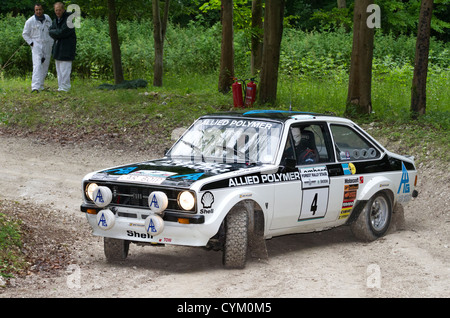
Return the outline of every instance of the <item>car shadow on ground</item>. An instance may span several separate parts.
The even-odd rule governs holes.
[[[128,257],[126,260],[110,263],[111,267],[119,267],[123,268],[132,267],[164,273],[189,273],[216,270],[223,270],[222,259],[222,252],[209,250],[201,247],[167,246],[139,246],[131,243]],[[292,253],[301,253],[302,251],[327,246],[351,244],[359,241],[352,235],[349,227],[344,226],[339,228],[332,229],[322,232],[286,235],[266,240],[268,259],[264,259],[249,257],[247,263],[247,267],[252,266],[262,266],[270,264],[270,260],[286,256]],[[108,262],[102,257],[97,260],[103,263]]]
[[[150,245],[141,246],[134,244],[130,244],[130,250],[129,255],[126,260],[110,263],[111,267],[134,267],[146,270],[157,271],[168,274],[172,273],[191,273],[214,270],[223,270],[222,257],[222,251],[218,251],[208,250],[202,247],[193,247],[166,245],[148,246]],[[342,226],[318,232],[285,235],[265,240],[268,258],[251,257],[250,250],[247,262],[247,266],[270,265],[270,261],[285,257],[291,254],[296,254],[304,252],[308,252],[313,249],[321,250],[324,248],[340,248],[344,249],[353,244],[367,244],[367,242],[362,242],[354,237],[349,226]],[[405,223],[403,211],[399,211],[402,213],[394,213],[388,234],[404,229]],[[98,262],[105,263],[107,262],[104,256],[98,257]]]

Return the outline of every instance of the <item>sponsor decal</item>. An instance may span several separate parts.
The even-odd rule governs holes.
[[[350,214],[353,208],[355,201],[357,197],[357,191],[359,187],[359,184],[363,182],[363,178],[361,182],[361,177],[356,177],[354,178],[346,178],[344,181],[344,190],[343,201],[341,209],[339,216],[339,219],[343,219],[348,217]]]
[[[345,184],[352,184],[359,183],[359,178],[357,177],[353,177],[355,178],[345,178],[344,181]]]
[[[357,196],[357,192],[356,190],[354,191],[344,191],[344,200],[355,200]]]
[[[345,175],[352,175],[356,173],[356,168],[354,164],[352,163],[343,163],[342,166],[344,174]]]
[[[140,227],[144,228],[144,225],[142,224],[130,222],[128,225],[130,227]]]
[[[351,184],[347,185],[348,184],[344,185],[344,191],[350,191],[357,190],[359,188],[359,184]]]
[[[200,177],[204,175],[204,173],[192,173],[194,174],[177,175],[171,176],[167,178],[169,179],[173,179],[180,178],[184,180],[190,180],[197,181]]]
[[[130,230],[127,230],[127,236],[129,237],[145,239],[150,239],[153,237],[148,233],[142,233]]]
[[[97,225],[101,227],[106,227],[108,226],[107,221],[103,212],[102,214]]]
[[[157,231],[156,227],[153,221],[153,219],[150,219],[148,223],[149,223],[147,230],[147,232],[149,232],[156,233]]]
[[[214,202],[214,196],[211,191],[207,191],[202,195],[201,202],[204,208],[200,209],[200,214],[210,214],[214,213],[214,208],[213,210],[212,206]]]
[[[104,199],[103,198],[102,193],[101,191],[97,191],[97,194],[94,200],[94,203],[100,202],[98,203],[104,203]]]
[[[407,170],[403,162],[402,163],[402,175],[399,187],[397,192],[399,195],[403,187],[403,189],[402,193],[408,193],[410,192],[409,175]]]
[[[130,167],[118,168],[117,168],[104,171],[106,173],[110,173],[119,175],[123,175],[131,173],[133,171],[139,167],[133,166]]]
[[[243,176],[231,178],[228,181],[228,186],[231,187],[259,184],[282,182],[290,181],[301,180],[299,172],[288,172],[284,173],[277,173],[271,174],[253,175]]]
[[[152,208],[152,206],[156,208],[157,209],[159,209],[159,204],[157,199],[156,194],[154,194],[149,205],[150,208]]]
[[[398,200],[398,202],[405,203],[409,202],[411,200],[412,196],[409,180],[409,174],[403,162],[402,163],[402,174],[400,184],[397,193],[399,195]]]
[[[154,184],[160,184],[164,181],[169,177],[175,175],[176,173],[169,172],[156,170],[139,170],[141,171],[136,171],[131,173],[127,175],[120,176],[117,180],[120,181],[135,182],[139,183]]]
[[[339,219],[347,218],[350,214],[351,210],[352,211],[354,204],[355,201],[353,200],[344,200],[342,204],[341,213],[340,211]]]
[[[235,127],[252,128],[267,129],[271,129],[273,124],[266,122],[261,121],[243,120],[219,119],[206,119],[202,121],[203,126],[204,125],[213,126],[222,126]]]
[[[300,172],[302,183],[303,188],[321,187],[325,186],[329,186],[329,180],[328,171],[326,167],[327,166],[320,166],[318,167],[300,168]]]

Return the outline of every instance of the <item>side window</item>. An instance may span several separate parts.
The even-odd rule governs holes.
[[[379,150],[372,145],[372,144],[350,127],[342,125],[331,125],[331,129],[334,140],[337,156],[338,161],[363,160],[378,158],[380,154]]]
[[[286,144],[283,159],[296,159],[297,165],[305,165],[332,161],[331,156],[332,153],[331,148],[331,143],[329,134],[325,124],[303,124],[299,125],[295,125],[291,126],[287,143]]]

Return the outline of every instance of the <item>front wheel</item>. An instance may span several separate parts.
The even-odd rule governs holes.
[[[385,234],[389,228],[392,216],[392,203],[388,196],[384,192],[379,192],[372,197],[367,203],[356,220],[356,221],[351,224],[352,233],[359,239],[366,241],[373,241]]]
[[[123,260],[127,258],[129,250],[130,241],[105,237],[104,238],[104,251],[106,258],[108,262],[113,262]]]
[[[248,212],[242,208],[231,211],[227,216],[225,220],[225,239],[223,253],[223,263],[226,268],[234,268],[232,269],[244,268],[247,260],[248,240]]]

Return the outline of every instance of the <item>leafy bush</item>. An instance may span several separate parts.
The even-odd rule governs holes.
[[[21,75],[25,73],[24,70],[31,69],[32,67],[31,54],[31,50],[22,37],[22,33],[26,18],[23,16],[12,17],[10,14],[4,17],[0,17],[0,71],[6,63],[9,65],[7,69],[8,73]]]
[[[352,34],[341,28],[334,31],[317,31],[307,32],[291,28],[285,28],[283,37],[280,60],[280,72],[297,76],[311,76],[315,78],[340,78],[348,72],[352,48]],[[166,36],[164,51],[164,68],[166,73],[189,73],[210,74],[217,72],[220,60],[221,32],[220,23],[208,28],[192,21],[186,28],[169,24]],[[77,56],[72,70],[81,77],[96,78],[111,78],[113,74],[108,22],[100,18],[82,19],[81,28],[77,29]],[[121,44],[122,61],[125,77],[129,79],[152,76],[154,55],[152,21],[143,19],[139,21],[119,21],[118,26],[119,40]],[[30,49],[25,45],[21,35],[26,18],[22,16],[14,17],[7,15],[0,18],[0,61],[2,65],[18,50],[4,71],[11,76],[30,74],[32,68]],[[388,74],[393,68],[398,68],[405,72],[414,64],[415,44],[415,36],[394,36],[377,30],[375,35],[374,54],[374,74]],[[239,77],[247,77],[250,72],[250,42],[247,34],[240,30],[235,30],[234,42],[235,52],[235,74]],[[450,65],[450,44],[431,40],[430,63],[435,69],[448,69]],[[54,63],[51,63],[50,72],[54,73]]]

